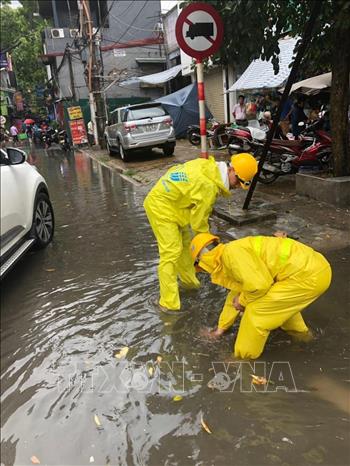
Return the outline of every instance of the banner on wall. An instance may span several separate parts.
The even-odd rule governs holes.
[[[86,130],[84,120],[82,119],[74,119],[69,122],[71,134],[73,145],[77,145],[84,144],[88,142]]]

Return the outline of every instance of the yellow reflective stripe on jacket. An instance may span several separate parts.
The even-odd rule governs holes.
[[[285,264],[289,257],[291,252],[292,242],[293,241],[289,238],[285,238],[282,243],[280,251],[280,260],[282,264]]]
[[[281,245],[280,252],[280,260],[282,264],[285,264],[289,257],[291,252],[292,242],[293,241],[289,238],[284,238]],[[259,258],[261,256],[263,237],[261,236],[257,236],[253,238],[253,246],[255,251]]]
[[[262,244],[263,238],[262,236],[255,236],[257,237],[253,237],[253,246],[255,251],[258,256],[259,257],[260,257],[262,248]]]

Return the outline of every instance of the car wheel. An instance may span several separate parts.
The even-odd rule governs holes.
[[[49,198],[46,193],[39,193],[36,198],[33,215],[33,221],[30,236],[35,239],[35,247],[40,249],[46,247],[52,240],[54,232],[54,214],[52,206]]]
[[[163,152],[165,156],[170,156],[174,155],[175,145],[171,144],[167,145],[166,144],[163,148]]]
[[[123,148],[122,144],[120,142],[119,147],[119,151],[121,159],[125,162],[127,162],[129,159],[130,151]]]

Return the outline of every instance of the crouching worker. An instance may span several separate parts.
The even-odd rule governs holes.
[[[209,232],[208,220],[218,195],[228,196],[230,188],[239,188],[248,189],[251,182],[257,171],[257,163],[253,156],[249,154],[242,153],[232,157],[229,167],[225,162],[216,162],[212,156],[208,159],[200,158],[173,167],[159,180],[146,197],[144,207],[154,234],[157,240],[160,257],[158,271],[160,290],[159,308],[164,311],[178,311],[180,307],[180,302],[178,286],[178,277],[186,288],[198,288],[200,284],[196,276],[189,249],[193,234]]]
[[[270,332],[280,327],[288,333],[301,338],[307,336],[309,331],[300,312],[327,290],[331,281],[331,267],[323,256],[309,247],[287,237],[251,236],[225,244],[221,244],[218,237],[208,234],[199,234],[192,239],[190,250],[194,264],[201,270],[210,274],[212,282],[230,290],[223,309],[220,315],[217,328],[207,333],[210,338],[219,337],[232,326],[238,315],[243,312],[234,348],[234,357],[244,359],[256,359],[261,355]]]

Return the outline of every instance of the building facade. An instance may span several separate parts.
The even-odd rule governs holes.
[[[110,110],[126,104],[147,101],[162,96],[164,92],[164,85],[153,86],[140,83],[139,87],[130,90],[118,83],[133,76],[146,75],[163,71],[166,67],[166,63],[161,26],[161,9],[160,0],[125,0],[121,1],[105,0],[89,1],[93,25],[93,31],[99,44],[100,55],[98,59],[100,63],[101,74],[99,78],[104,95]],[[88,89],[86,79],[86,68],[88,55],[80,29],[81,2],[77,0],[48,0],[39,2],[40,15],[51,22],[52,26],[44,30],[44,47],[43,60],[47,67],[48,77],[56,86],[56,99],[69,100],[80,104],[83,108],[88,107]]]

